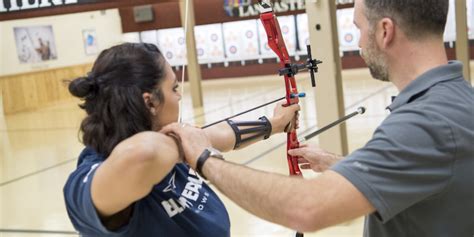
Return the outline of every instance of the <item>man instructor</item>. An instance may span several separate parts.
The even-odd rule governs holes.
[[[474,233],[474,94],[472,86],[463,79],[461,62],[447,60],[443,39],[449,4],[448,0],[355,0],[354,22],[360,31],[359,47],[374,79],[392,82],[399,89],[399,94],[388,107],[391,113],[379,126],[367,144],[344,158],[326,152],[316,147],[308,147],[292,150],[289,154],[302,156],[315,171],[324,171],[316,179],[303,179],[263,172],[221,160],[206,149],[211,145],[201,129],[175,124],[165,128],[164,132],[173,132],[180,136],[187,162],[227,196],[243,208],[262,218],[302,232],[314,231],[362,216],[366,216],[364,236],[386,237],[417,236],[442,237],[447,236],[472,237]]]

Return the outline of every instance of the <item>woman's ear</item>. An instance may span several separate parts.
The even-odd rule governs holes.
[[[152,115],[156,115],[156,110],[155,106],[153,102],[153,98],[151,93],[147,92],[146,92],[142,94],[143,99],[146,106],[149,110]]]

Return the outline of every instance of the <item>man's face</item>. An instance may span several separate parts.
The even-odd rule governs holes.
[[[360,31],[359,46],[361,50],[361,55],[368,67],[370,71],[373,78],[383,81],[389,81],[388,69],[384,55],[376,43],[375,34],[376,28],[375,30],[376,24],[371,25],[368,21],[367,17],[365,13],[366,9],[365,8],[364,0],[355,0],[354,19],[354,23]]]

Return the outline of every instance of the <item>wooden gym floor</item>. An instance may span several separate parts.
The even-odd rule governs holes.
[[[62,189],[66,179],[75,166],[77,157],[83,146],[78,139],[79,124],[84,114],[77,106],[78,100],[72,99],[56,105],[34,111],[5,116],[0,113],[0,237],[45,236],[75,236],[73,228],[67,216],[62,195]],[[193,110],[187,85],[183,96],[184,118],[186,122],[202,125],[212,122],[262,103],[275,99],[284,95],[282,78],[274,76],[203,81],[204,109]],[[377,125],[387,116],[386,106],[390,104],[390,97],[397,94],[396,88],[389,83],[379,82],[371,78],[367,69],[343,70],[345,107],[347,113],[351,113],[359,106],[366,106],[367,112],[363,115],[359,115],[347,122],[348,139],[350,151],[362,146],[368,141]],[[278,135],[243,150],[226,153],[227,160],[247,165],[257,169],[287,174],[287,167],[285,155],[285,135]],[[242,237],[247,236],[292,236],[294,231],[266,222],[244,211],[221,195],[229,211],[232,229],[232,236]],[[314,93],[310,86],[309,79],[302,75],[298,81],[299,90],[307,92],[307,97],[301,101],[302,109],[300,116],[300,131],[314,131],[317,127],[314,100]],[[363,218],[317,232],[304,234],[309,237],[349,237],[362,235]],[[240,119],[255,119],[263,115],[271,116],[273,109],[272,105],[241,117]],[[318,174],[305,171],[305,177],[311,177]],[[313,138],[309,143],[317,143],[317,138]]]

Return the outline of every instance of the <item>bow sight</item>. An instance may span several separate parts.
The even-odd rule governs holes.
[[[286,63],[285,68],[279,70],[279,75],[281,76],[286,75],[290,77],[296,75],[299,71],[304,70],[308,70],[311,76],[312,87],[316,87],[315,75],[315,71],[317,74],[318,70],[318,64],[324,63],[322,61],[318,60],[312,58],[311,50],[311,46],[307,44],[307,48],[308,58],[306,62],[307,63],[295,64],[297,63],[291,64],[287,64]]]

